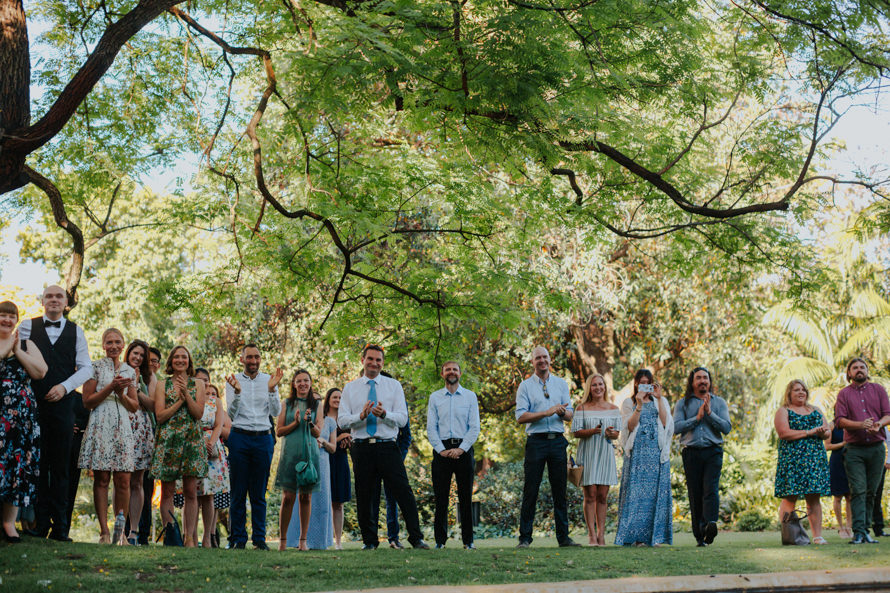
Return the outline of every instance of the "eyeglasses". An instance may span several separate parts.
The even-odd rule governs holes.
[[[545,398],[547,399],[551,398],[547,388],[547,384],[546,382],[542,382],[541,384],[543,392]]]

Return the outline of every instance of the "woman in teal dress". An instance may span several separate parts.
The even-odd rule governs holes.
[[[823,441],[829,438],[832,432],[819,408],[808,404],[809,390],[802,380],[792,380],[786,387],[783,406],[776,413],[774,423],[779,438],[778,457],[775,481],[775,496],[782,499],[779,506],[779,519],[794,510],[798,498],[805,497],[810,525],[813,533],[813,544],[827,544],[822,535],[822,511],[820,497],[831,495],[828,461]]]
[[[154,400],[157,424],[156,447],[150,470],[151,474],[162,482],[160,509],[164,526],[173,520],[173,499],[177,479],[182,478],[184,496],[183,525],[184,545],[191,547],[197,546],[193,535],[196,531],[198,511],[197,494],[197,479],[206,477],[208,470],[207,454],[200,422],[203,415],[205,400],[204,382],[194,380],[195,371],[190,353],[184,346],[176,346],[168,357],[165,370],[169,377],[164,381],[158,381],[155,389]]]
[[[287,533],[297,495],[299,491],[299,515],[300,523],[299,550],[309,550],[306,541],[311,512],[312,491],[317,487],[318,482],[300,485],[298,481],[297,464],[304,461],[313,467],[317,478],[319,467],[319,445],[317,439],[320,435],[323,418],[318,409],[318,399],[314,395],[312,389],[312,379],[307,370],[299,369],[294,373],[291,382],[291,392],[282,409],[278,419],[276,434],[283,439],[283,449],[280,456],[276,483],[283,491],[279,520],[279,550],[285,550],[287,546]]]

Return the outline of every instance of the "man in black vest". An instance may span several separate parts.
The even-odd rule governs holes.
[[[44,379],[31,382],[38,404],[41,444],[40,473],[36,511],[36,528],[28,533],[33,536],[50,538],[59,541],[70,541],[68,512],[69,484],[69,467],[74,431],[74,391],[93,375],[85,335],[80,327],[62,317],[69,301],[66,292],[60,286],[52,285],[45,289],[42,300],[45,312],[43,316],[23,321],[20,327],[20,338],[32,340],[47,362],[49,369]]]

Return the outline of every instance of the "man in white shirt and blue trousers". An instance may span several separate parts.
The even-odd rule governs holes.
[[[249,494],[251,507],[252,527],[251,539],[256,549],[269,550],[265,540],[266,530],[266,492],[274,448],[273,428],[270,416],[276,416],[282,411],[277,384],[281,377],[280,369],[276,374],[276,379],[273,383],[269,374],[259,372],[261,356],[258,347],[253,343],[243,347],[240,359],[244,368],[243,372],[226,378],[226,398],[228,402],[228,412],[232,420],[232,429],[226,442],[229,453],[231,495],[229,548],[244,549],[247,541],[246,522],[246,499]]]
[[[460,384],[461,370],[458,362],[450,361],[443,365],[441,375],[445,381],[445,387],[432,393],[429,399],[427,417],[428,440],[434,449],[431,472],[435,501],[434,529],[436,549],[444,548],[447,540],[448,513],[452,475],[456,478],[462,540],[465,549],[475,549],[474,542],[472,512],[472,494],[475,471],[475,464],[473,446],[480,433],[480,421],[477,395]]]
[[[526,424],[527,441],[525,449],[523,493],[520,514],[519,548],[528,548],[533,540],[532,536],[536,503],[545,465],[548,471],[554,506],[554,521],[557,540],[560,547],[579,546],[569,537],[566,493],[567,483],[567,459],[566,450],[568,442],[564,435],[564,424],[572,421],[573,411],[568,386],[564,380],[551,374],[549,352],[544,348],[539,346],[532,351],[533,375],[521,382],[516,395],[516,419],[521,424]]]
[[[353,463],[357,517],[365,550],[377,549],[379,543],[377,526],[371,509],[381,479],[388,486],[396,501],[406,524],[409,542],[415,549],[430,549],[422,539],[416,503],[396,440],[398,429],[406,424],[408,417],[407,406],[402,386],[398,381],[380,374],[383,366],[384,354],[382,347],[372,344],[365,347],[362,354],[363,375],[347,384],[342,391],[338,422],[341,429],[351,430],[353,441],[350,452]]]

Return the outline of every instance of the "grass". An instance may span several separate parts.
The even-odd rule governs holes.
[[[380,587],[564,581],[637,576],[662,576],[692,574],[745,573],[886,566],[887,544],[854,546],[828,533],[829,546],[782,547],[778,532],[763,533],[722,533],[711,548],[696,548],[690,534],[677,534],[674,546],[658,548],[557,548],[553,539],[537,539],[528,550],[517,550],[513,539],[478,540],[476,552],[462,550],[459,541],[450,540],[446,550],[397,551],[382,547],[374,552],[360,550],[358,543],[350,543],[345,551],[298,552],[173,549],[156,546],[133,548],[81,543],[66,544],[28,539],[18,546],[0,545],[0,590],[19,593],[55,591],[86,591],[108,593],[147,593],[199,591],[218,593],[253,591],[259,586],[265,592],[323,591]]]

